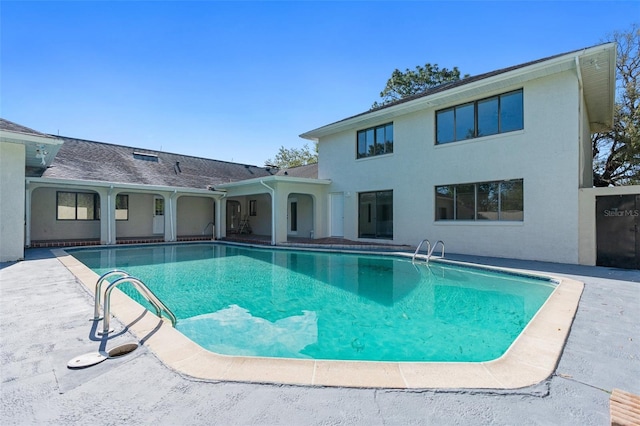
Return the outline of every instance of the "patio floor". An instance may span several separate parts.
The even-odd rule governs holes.
[[[563,354],[553,375],[537,385],[509,391],[359,389],[292,386],[203,381],[183,376],[165,366],[144,344],[129,355],[80,370],[67,369],[67,362],[76,356],[135,340],[126,330],[107,338],[97,338],[90,319],[93,313],[92,298],[69,271],[46,249],[27,250],[26,261],[0,264],[0,364],[1,368],[0,419],[1,424],[156,424],[295,425],[318,424],[403,425],[408,424],[609,425],[609,394],[614,388],[640,394],[640,320],[637,313],[640,302],[640,271],[465,256],[447,255],[449,259],[545,272],[585,282],[583,295]],[[111,323],[119,331],[124,327],[116,320]]]

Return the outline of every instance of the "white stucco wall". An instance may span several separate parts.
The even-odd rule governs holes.
[[[314,225],[314,219],[313,200],[311,196],[305,194],[291,193],[289,196],[288,206],[294,199],[297,203],[297,231],[288,232],[288,234],[295,237],[308,238],[315,234]],[[290,211],[288,211],[289,220],[291,215]],[[290,226],[290,219],[288,222],[288,226]]]
[[[1,142],[0,148],[0,262],[20,260],[24,257],[24,242],[25,192],[25,145]]]
[[[579,91],[575,71],[567,71],[492,92],[476,93],[468,98],[394,118],[394,154],[356,160],[356,128],[323,138],[319,142],[319,177],[333,180],[328,192],[344,192],[344,238],[357,239],[357,227],[358,192],[393,190],[394,243],[416,245],[423,238],[445,241],[448,252],[574,263],[578,263],[578,189],[585,172],[580,168],[579,135],[586,133],[579,129]],[[524,222],[435,222],[435,186],[500,180],[524,179]],[[524,89],[524,130],[435,146],[435,110],[513,90]],[[384,120],[375,124],[383,124],[391,120]]]
[[[206,226],[207,235],[214,236],[214,230],[211,225],[207,226],[209,223],[214,221],[214,198],[187,196],[180,196],[177,201],[177,236],[200,236]]]
[[[256,201],[256,216],[247,216],[250,222],[253,234],[260,235],[271,235],[271,196],[268,194],[256,194],[254,195],[245,197],[246,199],[246,204],[243,208],[243,212],[249,215],[249,203],[252,199]]]
[[[154,194],[144,193],[127,193],[129,196],[129,207],[128,220],[119,220],[115,221],[116,227],[116,237],[119,238],[145,237],[154,235],[153,230],[154,198]],[[169,213],[168,211],[169,207],[165,199],[165,218]]]
[[[58,190],[72,192],[76,191],[81,192],[91,192],[83,189],[81,190],[66,188],[62,189],[49,187],[41,187],[33,189],[31,193],[31,241],[86,239],[100,239],[100,220],[57,220],[56,215],[56,194]]]

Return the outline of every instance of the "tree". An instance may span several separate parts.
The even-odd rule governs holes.
[[[423,92],[428,89],[446,83],[457,81],[461,79],[459,70],[455,66],[451,71],[446,68],[440,69],[437,64],[426,63],[424,66],[416,66],[415,70],[406,69],[403,73],[396,68],[393,72],[382,92],[380,92],[381,102],[374,102],[372,109],[378,108],[407,97],[413,95]],[[466,78],[470,76],[466,74],[461,78]]]
[[[610,40],[617,43],[617,56],[616,65],[617,75],[616,102],[614,108],[614,119],[613,128],[609,131],[592,134],[593,169],[594,185],[599,187],[617,185],[640,184],[640,178],[640,32],[640,27],[635,23],[628,31],[616,32],[609,36]]]
[[[280,148],[274,159],[269,159],[265,161],[265,165],[276,166],[280,168],[287,168],[316,163],[318,162],[318,147],[316,142],[313,151],[307,143],[301,148],[286,148],[282,145]]]

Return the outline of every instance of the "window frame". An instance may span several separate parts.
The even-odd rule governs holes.
[[[363,129],[356,131],[356,159],[361,159],[374,157],[391,154],[393,153],[394,137],[394,122],[390,122]],[[365,153],[361,155],[360,148],[361,134],[365,137],[364,141]],[[378,140],[380,130],[384,130],[383,142]],[[370,133],[373,140],[368,142],[367,138]],[[389,132],[391,136],[390,143],[388,139]],[[369,148],[372,148],[373,153],[369,153]]]
[[[94,221],[100,219],[99,202],[99,198],[97,193],[93,192],[71,191],[56,191],[56,221]],[[64,218],[60,217],[60,194],[73,194],[74,200],[74,207],[73,205],[74,217],[72,218]],[[78,195],[88,196],[92,196],[93,211],[92,209],[93,214],[91,218],[79,218],[78,211],[79,208],[78,203]]]
[[[114,218],[115,217],[116,221],[128,221],[129,215],[129,194],[116,194]],[[119,209],[118,206],[119,202],[118,201],[119,197],[121,200],[125,199],[126,208],[122,209],[124,208]],[[118,211],[125,211],[125,218],[118,218]]]
[[[393,201],[393,189],[388,190],[370,191],[358,192],[358,208],[357,210],[358,218],[357,222],[358,226],[358,238],[373,239],[393,240],[394,236],[393,230],[394,226],[393,212],[394,208]],[[375,230],[373,236],[370,234],[363,235],[361,219],[364,212],[369,223],[373,223]],[[360,210],[362,206],[362,196],[374,196],[374,204],[367,204],[367,211],[363,212]],[[383,197],[390,199],[390,203],[386,203],[379,204],[378,199]],[[390,225],[390,232],[386,232],[385,225],[388,221]]]
[[[524,88],[514,90],[494,95],[468,102],[458,104],[435,111],[435,135],[434,139],[435,145],[443,145],[500,134],[523,130],[524,128]],[[491,101],[493,99],[497,99],[498,103],[497,108],[496,121],[497,132],[485,134],[480,134],[479,123],[478,105]],[[506,113],[503,109],[503,99],[520,93],[520,126],[517,128],[509,128],[504,130],[506,124],[502,124]],[[458,130],[457,113],[458,109],[468,108],[471,104],[473,107],[473,134],[469,135],[468,131],[464,136],[457,137]],[[447,135],[451,134],[451,139],[439,141],[439,132],[441,127],[439,117],[442,116],[444,120],[447,113],[453,113],[451,121],[451,128],[447,130]],[[443,126],[442,129],[450,126]]]
[[[439,185],[434,187],[435,200],[434,205],[434,222],[478,222],[482,223],[497,222],[505,223],[506,222],[515,223],[524,222],[524,179],[520,178],[518,179],[509,179],[497,181],[487,181],[446,185]],[[479,214],[485,214],[489,213],[485,211],[479,211],[479,187],[482,185],[496,185],[497,202],[496,218],[484,217],[479,217]],[[512,185],[515,183],[520,185],[521,197],[519,201],[520,207],[519,214],[520,218],[514,219],[506,218],[508,211],[504,209],[504,189],[506,185]],[[474,186],[473,193],[473,206],[474,204],[473,218],[459,218],[458,207],[459,209],[458,188]],[[452,209],[450,214],[438,199],[443,197],[445,193],[451,195],[448,199]],[[469,192],[465,192],[461,194],[469,195]],[[446,190],[439,190],[442,188],[446,188]],[[508,201],[512,203],[513,199]]]

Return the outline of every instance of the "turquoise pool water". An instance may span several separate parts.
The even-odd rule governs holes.
[[[248,248],[207,243],[203,244],[147,246],[73,250],[70,254],[99,274],[119,268],[142,280],[174,313],[178,319],[176,328],[204,348],[221,354],[297,358],[381,361],[431,361],[476,362],[496,359],[504,353],[553,291],[555,284],[549,280],[431,262],[428,266],[400,257]],[[120,288],[136,300],[148,306],[137,293],[125,284]]]

